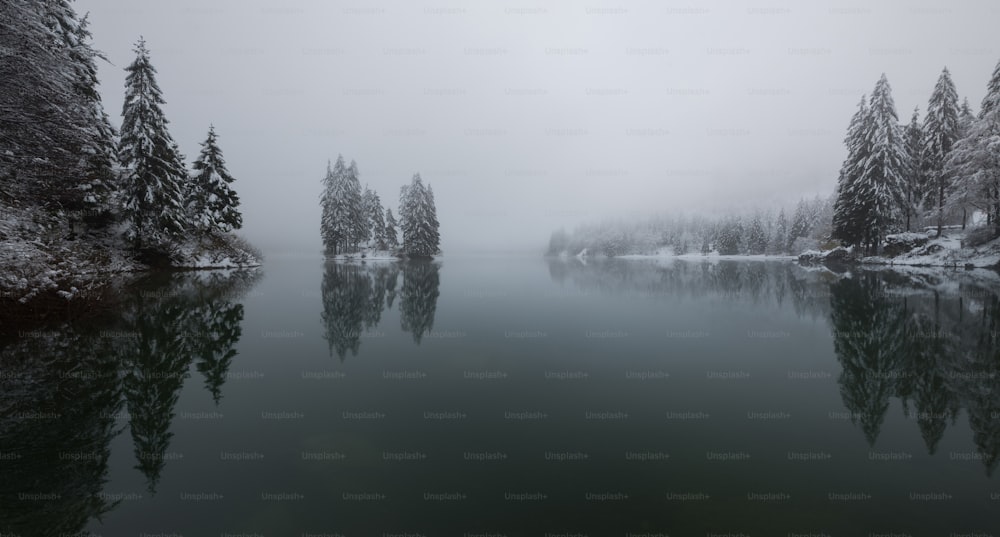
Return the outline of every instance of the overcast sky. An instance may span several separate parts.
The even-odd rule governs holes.
[[[976,111],[1000,51],[996,35],[1000,4],[994,0],[841,2],[635,1],[487,1],[171,0],[77,0],[76,10],[90,15],[95,44],[111,61],[100,65],[106,110],[119,125],[125,69],[139,34],[145,36],[164,96],[172,134],[191,162],[212,122],[244,206],[245,235],[268,251],[320,251],[318,196],[327,161],[341,154],[358,162],[362,177],[395,211],[399,189],[416,171],[434,187],[445,253],[542,248],[554,228],[633,214],[791,205],[799,196],[831,193],[844,152],[841,140],[857,101],[886,72],[903,122],[917,105],[922,109],[943,66],[950,68],[960,96],[967,96]]]

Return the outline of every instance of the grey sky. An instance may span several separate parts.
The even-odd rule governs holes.
[[[190,162],[213,122],[243,203],[246,236],[269,251],[320,251],[318,195],[327,160],[341,153],[358,161],[362,177],[395,210],[399,189],[417,171],[434,187],[445,253],[541,248],[555,227],[660,210],[716,210],[793,203],[799,196],[831,193],[844,150],[840,141],[860,94],[869,92],[883,71],[888,75],[901,119],[906,123],[915,105],[923,108],[943,65],[949,67],[959,92],[977,108],[1000,52],[995,33],[1000,7],[995,1],[765,2],[537,2],[493,1],[469,2],[270,0],[77,0],[76,10],[89,13],[96,44],[114,65],[101,64],[102,92],[114,124],[120,124],[124,72],[139,34],[146,38],[164,95],[172,133]]]

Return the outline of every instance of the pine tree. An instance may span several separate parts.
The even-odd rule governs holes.
[[[761,218],[759,214],[755,214],[751,220],[746,233],[746,246],[745,250],[748,255],[759,255],[764,254],[767,246],[767,236]]]
[[[858,197],[865,203],[864,220],[865,242],[870,252],[875,253],[886,233],[892,228],[897,209],[905,203],[905,188],[907,172],[907,158],[902,130],[899,124],[888,80],[883,73],[873,92],[869,105],[871,116],[871,156],[866,160],[857,188]]]
[[[342,191],[346,221],[344,223],[347,230],[347,235],[352,251],[357,251],[359,246],[367,240],[369,232],[367,225],[368,220],[363,208],[361,187],[358,168],[356,163],[353,159],[345,172]]]
[[[919,110],[915,107],[910,123],[905,127],[904,135],[908,166],[907,178],[904,185],[905,197],[905,203],[903,207],[905,222],[905,231],[911,231],[911,221],[918,213],[918,208],[921,204],[921,197],[926,189],[923,178],[922,160],[923,132],[919,119]]]
[[[399,241],[397,229],[397,222],[390,208],[386,208],[385,217],[385,225],[384,232],[386,248],[393,251],[399,247]]]
[[[361,242],[368,243],[370,247],[375,240],[375,235],[371,220],[371,213],[374,203],[374,192],[365,184],[361,199],[361,217],[363,221],[363,238]]]
[[[434,203],[433,192],[429,187],[425,187],[418,172],[413,177],[410,185],[404,186],[401,190],[400,214],[402,219],[403,245],[403,251],[410,257],[430,257],[439,253],[439,243],[438,224]]]
[[[372,191],[372,195],[368,207],[368,224],[371,231],[372,240],[376,248],[381,251],[387,249],[386,226],[383,209],[380,198],[376,192]]]
[[[89,215],[106,211],[110,203],[108,194],[114,187],[114,132],[102,107],[97,88],[95,59],[101,56],[91,47],[86,19],[80,20],[66,0],[10,0],[0,3],[0,58],[0,179],[0,199],[33,203],[55,212],[71,211]]]
[[[720,255],[737,255],[741,253],[741,245],[743,241],[743,226],[740,217],[731,217],[720,224],[715,241],[716,249]]]
[[[242,227],[242,217],[239,211],[239,198],[230,186],[235,180],[226,169],[225,162],[217,142],[214,126],[210,126],[206,140],[201,144],[201,152],[193,166],[194,172],[187,193],[187,203],[189,219],[194,228],[202,233],[219,232],[225,233]]]
[[[326,255],[335,256],[345,251],[350,235],[350,227],[345,202],[344,186],[345,184],[346,166],[342,155],[339,155],[332,169],[328,161],[327,172],[323,182],[323,192],[321,196],[321,206],[322,210],[321,223],[321,234]]]
[[[776,254],[785,254],[789,252],[788,243],[788,233],[789,235],[788,222],[784,208],[781,208],[776,219],[773,236],[772,235],[771,246],[772,252]]]
[[[426,214],[427,242],[427,251],[432,252],[432,255],[440,253],[440,246],[439,223],[436,213],[436,203],[432,186],[428,183],[425,190],[425,198],[424,202]]]
[[[984,119],[994,110],[1000,107],[1000,60],[998,62],[987,85],[987,92],[981,104],[981,109],[978,116],[980,119]]]
[[[155,77],[156,70],[151,63],[144,39],[140,39],[135,48],[136,59],[127,69],[125,101],[123,107],[123,119],[119,153],[120,162],[125,171],[123,182],[123,212],[131,224],[126,236],[134,241],[137,248],[141,248],[145,242],[161,243],[177,238],[186,228],[182,187],[186,172],[181,155],[167,129],[168,122],[160,106],[165,104]]]
[[[968,221],[969,209],[974,207],[972,195],[965,182],[960,180],[960,176],[948,166],[951,159],[949,155],[949,162],[945,162],[945,172],[952,184],[952,189],[947,204],[960,207],[962,214],[962,229],[964,230]],[[967,138],[973,130],[977,117],[972,111],[968,98],[964,98],[959,115],[959,142]],[[953,151],[958,147],[957,141]]]
[[[962,100],[963,102],[960,110],[959,121],[963,134],[968,131],[968,129],[972,121],[976,120],[976,115],[973,113],[967,97]]]
[[[46,3],[49,10],[49,24],[54,33],[60,37],[60,46],[65,48],[71,62],[72,86],[77,98],[73,102],[72,115],[76,117],[84,135],[83,144],[75,149],[80,158],[77,169],[72,170],[78,181],[71,190],[72,196],[78,200],[79,208],[84,214],[94,215],[111,210],[111,196],[116,187],[114,174],[116,134],[104,109],[98,89],[97,67],[96,60],[105,58],[92,48],[88,21],[86,16],[80,20],[68,0],[54,0]]]
[[[983,211],[987,217],[987,223],[993,226],[995,233],[1000,233],[1000,107],[990,103],[1000,103],[1000,84],[994,84],[992,79],[984,102],[985,115],[981,110],[979,118],[970,122],[964,137],[955,144],[943,172],[954,179],[955,186],[951,201],[964,207],[972,207]]]
[[[941,74],[930,98],[924,124],[923,168],[932,189],[930,198],[937,213],[937,231],[940,236],[943,227],[945,203],[950,183],[948,175],[944,173],[944,165],[952,148],[960,135],[958,94],[946,67]]]
[[[322,182],[323,190],[320,196],[321,213],[320,226],[320,233],[324,248],[324,253],[331,256],[336,255],[336,248],[338,241],[338,237],[336,237],[333,216],[335,211],[334,206],[336,201],[334,197],[335,188],[333,171],[330,163],[328,160],[327,170]]]
[[[832,229],[833,236],[844,243],[853,245],[861,243],[863,231],[861,215],[861,202],[857,198],[856,188],[863,171],[863,167],[870,154],[870,141],[867,134],[870,130],[871,112],[863,95],[857,109],[850,122],[844,142],[848,150],[848,155],[842,165],[838,179],[837,194],[834,210]],[[808,218],[804,200],[801,200],[794,213],[789,244],[790,249],[796,238],[808,235]]]

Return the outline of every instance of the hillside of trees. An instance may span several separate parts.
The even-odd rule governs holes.
[[[440,236],[433,191],[429,184],[424,185],[419,173],[414,175],[410,184],[400,188],[399,221],[390,208],[383,208],[380,196],[367,185],[362,190],[357,163],[353,160],[347,165],[342,155],[338,155],[336,162],[328,165],[320,201],[322,211],[320,230],[326,257],[350,257],[387,256],[417,258],[430,258],[440,253]]]
[[[149,50],[141,38],[135,46],[135,60],[128,66],[120,132],[112,125],[98,91],[98,62],[105,58],[92,47],[87,18],[78,16],[68,0],[5,0],[0,6],[0,155],[0,290],[4,304],[24,304],[40,298],[68,299],[105,284],[100,274],[160,267],[238,266],[259,264],[259,252],[231,233],[243,226],[238,200],[214,128],[210,127],[191,168],[171,135]]]

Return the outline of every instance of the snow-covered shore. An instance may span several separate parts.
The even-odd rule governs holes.
[[[823,251],[808,251],[799,256],[800,261],[807,264],[836,263],[854,263],[870,265],[918,267],[996,269],[1000,268],[1000,237],[976,246],[969,245],[969,233],[965,230],[945,230],[941,237],[934,237],[932,233],[909,233],[887,236],[887,244],[881,256],[858,256],[851,248],[839,248]]]
[[[364,248],[359,252],[346,254],[328,255],[324,258],[329,261],[359,261],[363,262],[370,261],[398,261],[410,259],[407,255],[398,250],[381,250]],[[424,259],[436,260],[440,259],[443,255],[439,254]]]
[[[260,253],[245,241],[234,235],[224,235],[187,240],[176,247],[155,267],[135,259],[118,229],[110,229],[73,234],[61,219],[36,209],[17,209],[7,207],[0,216],[0,302],[25,306],[45,297],[58,297],[67,301],[85,297],[95,299],[114,277],[154,270],[239,269],[260,266],[262,261]]]

